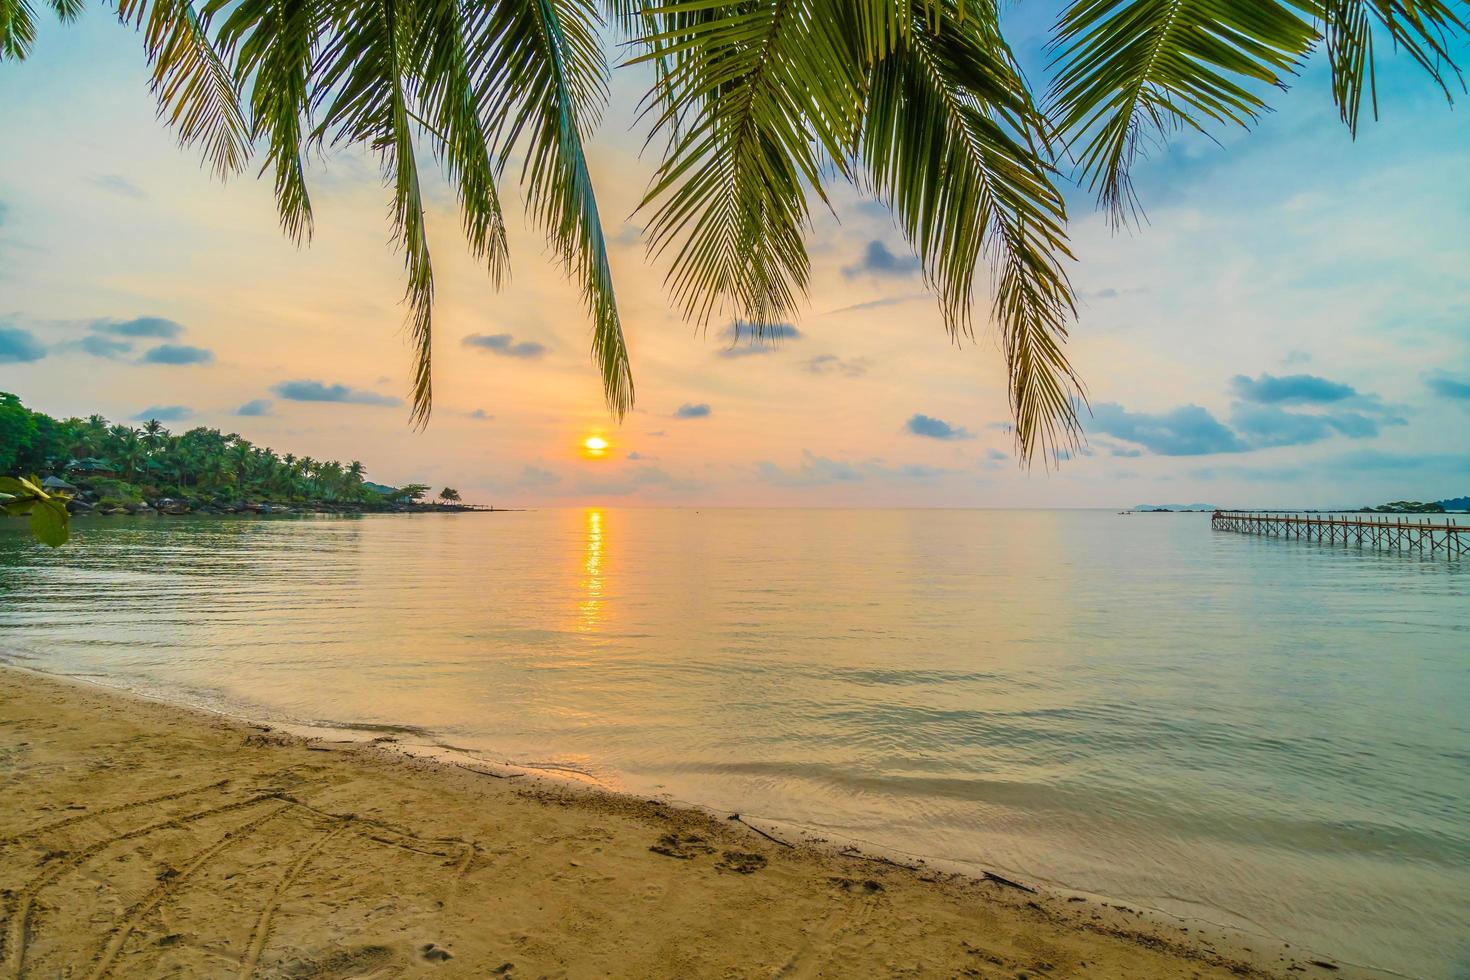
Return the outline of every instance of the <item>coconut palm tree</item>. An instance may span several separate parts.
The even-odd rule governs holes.
[[[633,403],[633,383],[583,139],[607,96],[601,17],[606,17],[653,79],[641,117],[665,152],[643,202],[649,249],[668,262],[667,286],[690,320],[735,316],[760,332],[795,316],[807,291],[810,209],[835,181],[851,181],[888,206],[919,259],[952,336],[970,336],[983,265],[990,268],[991,307],[1009,372],[1017,451],[1026,461],[1076,442],[1082,389],[1062,349],[1074,313],[1059,160],[1069,160],[1117,222],[1136,211],[1130,168],[1142,148],[1178,130],[1253,123],[1267,108],[1265,93],[1285,85],[1313,53],[1325,51],[1341,119],[1356,132],[1365,96],[1372,107],[1375,51],[1386,41],[1418,62],[1447,96],[1461,83],[1450,53],[1466,32],[1466,0],[1065,0],[1052,37],[1052,85],[1044,101],[1032,93],[1004,34],[998,0],[469,0],[117,0],[119,19],[141,29],[162,113],[221,175],[240,171],[257,145],[274,182],[282,226],[298,242],[312,235],[313,213],[303,160],[310,148],[357,144],[378,153],[390,192],[392,226],[405,259],[410,328],[417,343],[412,418],[425,424],[432,406],[433,275],[415,142],[427,143],[455,188],[469,246],[498,284],[510,269],[500,191],[506,165],[515,158],[528,207],[582,294],[592,320],[592,348],[611,412],[620,417]],[[23,58],[33,42],[37,22],[29,0],[0,4],[0,57]],[[77,16],[82,0],[48,0],[63,20]]]

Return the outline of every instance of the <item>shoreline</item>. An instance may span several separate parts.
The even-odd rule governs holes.
[[[393,975],[428,965],[455,975],[484,976],[510,962],[506,976],[578,975],[876,975],[912,961],[920,974],[987,977],[1052,976],[1367,977],[1392,975],[1353,967],[1261,937],[994,874],[825,839],[778,823],[620,793],[559,774],[397,740],[402,733],[265,725],[72,677],[7,664],[0,673],[0,765],[14,802],[0,818],[0,887],[22,898],[6,903],[0,968],[23,963],[85,964],[103,938],[94,923],[64,928],[44,911],[45,891],[77,892],[74,878],[103,876],[107,883],[64,903],[103,920],[125,907],[139,913],[125,935],[109,940],[117,972],[156,972],[223,943],[260,975],[291,975],[291,963],[321,965],[355,949]],[[163,855],[164,870],[129,886],[94,868],[111,849],[151,867],[175,835],[195,836],[207,853],[236,839],[201,827],[213,818],[174,814],[190,826],[128,837],[139,815],[176,804],[150,798],[194,768],[242,786],[288,771],[313,774],[288,787],[260,787],[243,808],[278,808],[271,821],[306,823],[320,835],[276,858],[260,854],[250,867],[269,866],[280,887],[275,907],[291,921],[245,941],[222,938],[232,916],[204,913],[195,932],[161,946],[144,943],[143,932],[165,928],[162,904],[141,911],[136,892],[158,889],[195,866]],[[381,846],[358,829],[379,823],[411,838],[463,849],[453,902],[428,909],[410,900],[415,924],[363,921],[318,950],[309,939],[353,909],[382,900],[380,878],[363,869],[406,875],[407,891],[437,888],[433,868],[388,872]],[[481,932],[479,914],[503,907],[507,890],[547,912],[537,929]],[[350,851],[332,880],[330,907],[311,908],[313,888],[282,877],[296,867],[333,867]],[[192,922],[219,895],[167,888]],[[539,857],[554,837],[569,852],[549,866]],[[580,948],[589,930],[613,945],[597,952]],[[674,960],[649,963],[644,945],[664,950]],[[101,823],[117,837],[94,852]],[[356,960],[346,975],[377,975]],[[603,898],[594,909],[585,904],[588,887]]]

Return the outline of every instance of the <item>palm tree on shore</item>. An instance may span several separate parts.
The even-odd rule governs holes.
[[[312,235],[313,213],[303,160],[309,149],[348,144],[376,151],[391,193],[393,231],[404,256],[409,323],[416,342],[412,419],[426,424],[432,407],[433,275],[415,141],[427,143],[453,183],[470,249],[498,285],[510,270],[499,186],[514,158],[529,210],[575,283],[592,320],[592,349],[610,410],[620,418],[634,404],[632,375],[583,138],[608,97],[600,18],[607,17],[654,79],[640,117],[665,153],[642,203],[649,251],[667,262],[669,291],[689,319],[702,326],[718,315],[745,321],[757,335],[795,317],[808,288],[810,209],[835,181],[851,181],[887,206],[919,259],[953,338],[971,337],[982,266],[989,266],[991,309],[1008,369],[1017,452],[1023,461],[1057,454],[1079,441],[1083,390],[1062,349],[1075,313],[1060,168],[1068,161],[1117,224],[1138,213],[1131,168],[1141,151],[1177,130],[1253,124],[1268,108],[1264,93],[1284,87],[1313,53],[1325,52],[1340,118],[1355,133],[1365,101],[1376,112],[1374,52],[1388,42],[1418,63],[1447,98],[1463,84],[1450,52],[1466,34],[1466,0],[1067,0],[1051,36],[1053,83],[1043,99],[1032,92],[1003,33],[999,0],[500,0],[199,0],[118,0],[119,19],[142,30],[161,113],[221,176],[239,172],[257,144],[273,178],[282,228],[299,243]],[[24,58],[35,37],[34,9],[23,1],[0,4],[0,57]],[[48,0],[63,21],[77,16],[80,0]]]

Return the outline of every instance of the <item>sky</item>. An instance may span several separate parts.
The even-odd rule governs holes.
[[[388,240],[387,194],[371,157],[339,151],[311,165],[317,236],[301,249],[280,234],[268,179],[215,180],[155,117],[139,39],[98,8],[70,27],[44,22],[30,60],[0,68],[0,387],[48,414],[215,427],[302,457],[364,461],[373,481],[457,486],[468,500],[506,505],[1084,507],[1201,502],[1233,507],[1330,507],[1470,494],[1470,171],[1470,98],[1450,106],[1404,58],[1380,58],[1381,122],[1365,122],[1355,143],[1337,119],[1321,59],[1309,66],[1254,132],[1222,131],[1157,150],[1134,173],[1148,217],[1138,228],[1115,233],[1082,188],[1067,189],[1080,309],[1068,350],[1090,396],[1086,448],[1054,469],[1018,467],[1012,449],[1003,365],[993,329],[955,346],[890,215],[846,185],[833,185],[834,213],[813,208],[811,297],[774,345],[756,348],[734,339],[728,317],[701,333],[683,320],[661,286],[668,266],[645,255],[637,206],[655,162],[632,118],[647,79],[629,68],[613,72],[611,107],[588,147],[637,385],[637,408],[620,424],[609,417],[589,354],[589,319],[506,182],[513,278],[499,292],[465,250],[451,194],[424,153],[436,278],[435,413],[426,432],[410,426],[401,258]],[[1043,77],[1047,3],[1018,5],[1006,28],[1035,82]],[[579,447],[592,434],[612,444],[601,458],[587,459]]]

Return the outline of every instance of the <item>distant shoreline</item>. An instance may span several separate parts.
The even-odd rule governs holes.
[[[441,513],[495,513],[524,512],[526,508],[512,508],[466,504],[435,504],[366,506],[314,504],[254,504],[226,508],[167,505],[122,506],[104,509],[96,507],[71,511],[73,519],[152,517],[195,517],[218,518],[272,516],[356,516],[372,514],[407,515]],[[23,515],[16,520],[26,520]]]

